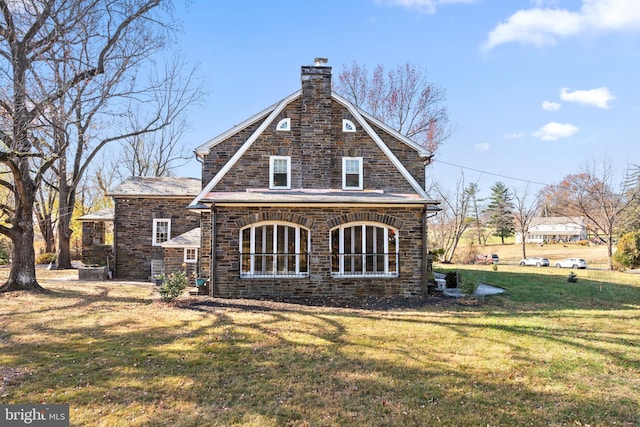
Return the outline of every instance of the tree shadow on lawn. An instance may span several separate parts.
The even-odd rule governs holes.
[[[388,344],[383,340],[367,344],[359,343],[340,312],[318,313],[273,310],[249,313],[249,317],[238,317],[235,308],[207,313],[197,319],[176,319],[171,313],[177,309],[158,305],[157,309],[174,319],[170,325],[149,323],[141,328],[138,320],[107,321],[100,325],[72,325],[64,328],[38,324],[38,333],[47,338],[37,342],[19,340],[3,344],[3,358],[18,361],[33,368],[33,374],[5,396],[8,402],[43,401],[50,403],[70,403],[73,424],[141,425],[223,425],[249,423],[281,425],[298,421],[311,424],[346,425],[426,425],[438,422],[453,425],[486,425],[563,424],[577,420],[599,424],[630,421],[629,415],[638,405],[617,396],[605,401],[569,388],[556,392],[540,391],[535,385],[523,382],[522,373],[508,371],[508,367],[484,368],[452,365],[449,359],[457,355],[455,351],[427,347],[416,353],[410,345],[380,349]],[[505,333],[532,334],[541,339],[557,339],[551,331],[532,331],[525,328],[504,328]],[[453,329],[469,327],[441,320],[438,325]],[[472,329],[456,331],[462,333],[496,325],[472,325]],[[397,314],[417,320],[417,313]],[[299,335],[310,335],[308,340],[295,339]]]

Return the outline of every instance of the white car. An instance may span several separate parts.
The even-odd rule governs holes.
[[[567,258],[562,260],[555,263],[555,267],[560,268],[586,269],[587,268],[587,264],[585,260],[584,259],[576,258]]]
[[[539,267],[544,266],[549,266],[549,261],[547,258],[539,257],[533,257],[529,258],[526,258],[521,260],[519,263],[520,266],[535,266]]]

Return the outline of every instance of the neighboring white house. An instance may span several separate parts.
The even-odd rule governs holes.
[[[532,220],[524,243],[572,242],[575,242],[587,239],[587,231],[583,217],[535,217]],[[522,233],[517,232],[515,236],[516,243],[522,243]]]

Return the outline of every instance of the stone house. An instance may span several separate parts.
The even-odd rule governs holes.
[[[134,177],[126,180],[111,191],[110,195],[114,201],[113,274],[115,278],[148,280],[165,271],[164,250],[162,244],[181,234],[186,233],[200,226],[200,214],[186,209],[189,204],[202,188],[200,180],[193,178],[182,178]],[[188,252],[185,247],[182,252]]]
[[[152,268],[160,259],[165,270],[177,268],[181,261],[194,260],[199,275],[208,278],[210,295],[231,298],[245,297],[310,296],[424,295],[427,291],[428,248],[427,239],[427,218],[439,210],[438,201],[429,199],[425,191],[426,166],[433,154],[331,91],[331,68],[321,62],[301,68],[301,89],[288,96],[197,148],[195,153],[202,166],[202,182],[185,181],[180,183],[136,178],[128,180],[111,193],[115,201],[115,276],[144,279],[153,274]]]
[[[525,238],[525,243],[541,243],[564,242],[577,242],[588,238],[587,228],[583,217],[533,217],[528,232]],[[516,244],[522,243],[522,233],[517,232],[515,236]]]

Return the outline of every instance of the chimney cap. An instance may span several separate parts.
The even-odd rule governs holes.
[[[328,62],[328,58],[324,57],[316,57],[314,60],[315,67],[316,66],[326,66],[326,65]]]

